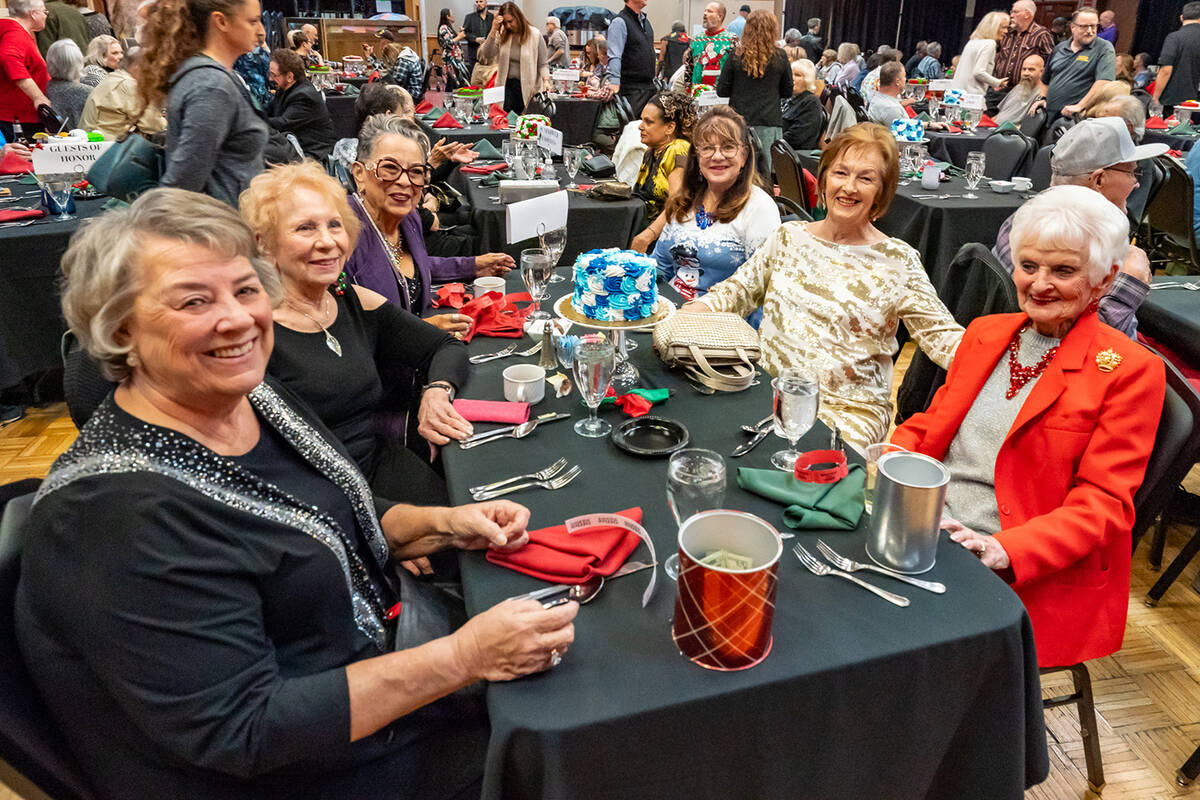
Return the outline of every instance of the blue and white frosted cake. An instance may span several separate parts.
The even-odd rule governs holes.
[[[601,250],[593,250],[579,255],[574,266],[574,292],[571,303],[575,310],[592,320],[608,322],[640,320],[653,315],[657,302],[656,263],[653,258],[634,251],[610,248]]]

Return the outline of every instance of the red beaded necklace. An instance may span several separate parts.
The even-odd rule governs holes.
[[[1006,392],[1006,398],[1011,399],[1020,392],[1024,385],[1038,376],[1044,371],[1056,354],[1058,349],[1057,345],[1049,349],[1034,366],[1026,366],[1020,365],[1018,358],[1020,343],[1020,337],[1030,327],[1030,323],[1026,323],[1014,335],[1008,347],[1010,359],[1009,367],[1010,375],[1010,386]]]

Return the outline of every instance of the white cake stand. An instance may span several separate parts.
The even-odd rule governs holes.
[[[654,312],[650,317],[631,321],[599,321],[588,318],[571,305],[572,293],[559,298],[552,309],[560,318],[589,329],[612,332],[614,342],[618,355],[612,380],[613,388],[627,390],[635,387],[640,377],[635,366],[629,361],[626,351],[626,332],[651,330],[674,313],[676,308],[672,300],[659,296]]]

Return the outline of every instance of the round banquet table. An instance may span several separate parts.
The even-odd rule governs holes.
[[[1145,129],[1142,143],[1163,143],[1168,145],[1171,149],[1183,152],[1189,151],[1197,141],[1197,135],[1183,135],[1171,134],[1164,130]]]
[[[1200,370],[1200,291],[1176,287],[1175,284],[1200,285],[1200,278],[1193,276],[1173,276],[1157,276],[1152,279],[1152,289],[1137,311],[1138,331],[1164,345],[1181,358],[1191,369]],[[1162,287],[1155,290],[1154,285]]]
[[[946,583],[947,595],[934,595],[873,574],[874,583],[909,597],[912,605],[898,609],[849,583],[806,573],[785,543],[775,604],[772,651],[760,665],[738,672],[710,672],[681,657],[669,634],[676,586],[662,574],[647,608],[640,605],[648,571],[611,581],[575,619],[575,642],[558,667],[526,679],[487,685],[491,729],[482,794],[484,800],[586,798],[594,800],[838,797],[939,798],[1021,798],[1024,787],[1044,779],[1049,767],[1039,679],[1030,624],[1020,600],[1000,578],[943,535],[934,568],[922,577]],[[454,502],[468,502],[470,486],[540,469],[561,455],[584,468],[579,478],[560,491],[526,490],[508,496],[531,509],[531,529],[560,524],[568,517],[640,507],[660,562],[675,549],[675,526],[665,501],[666,461],[627,455],[607,439],[584,439],[571,426],[586,414],[577,395],[555,399],[550,392],[532,412],[565,411],[573,418],[541,426],[525,440],[506,439],[465,451],[453,445],[444,449],[447,482]],[[647,385],[675,390],[675,395],[650,413],[684,422],[692,444],[725,454],[746,439],[737,426],[758,421],[772,406],[768,380],[741,393],[701,396],[654,357],[649,335],[636,334],[641,346],[631,354]],[[465,598],[471,614],[546,583],[488,562],[481,551],[459,554]],[[782,530],[782,506],[742,490],[734,477],[737,467],[769,468],[770,454],[784,443],[774,436],[742,459],[727,458],[725,507],[754,513]],[[797,531],[797,540],[812,550],[818,537],[854,559],[865,560],[866,515],[856,531]],[[511,358],[473,367],[469,395],[480,399],[502,399],[501,370],[516,362]],[[830,432],[819,422],[801,441],[802,450],[828,445]],[[498,350],[513,340],[476,338],[468,345],[473,355]],[[614,423],[625,417],[612,406],[602,406],[600,416]],[[650,551],[641,544],[631,558],[646,561]],[[572,284],[551,285],[552,301]],[[515,272],[509,275],[508,291],[519,290]]]
[[[593,139],[599,114],[602,104],[599,100],[587,98],[555,95],[554,100],[556,112],[551,118],[551,125],[562,132],[565,145],[580,145],[590,143]]]
[[[504,141],[509,139],[511,133],[510,129],[498,130],[492,129],[487,123],[466,125],[461,128],[440,128],[432,127],[433,120],[423,120],[423,124],[430,127],[433,134],[432,143],[436,143],[438,139],[444,138],[449,142],[461,142],[471,144],[485,138],[499,149]]]
[[[973,133],[965,132],[956,134],[940,131],[927,131],[925,136],[929,139],[928,150],[929,154],[934,160],[945,161],[959,168],[965,168],[968,153],[975,151],[982,151],[984,142],[991,133],[993,129],[979,129]]]

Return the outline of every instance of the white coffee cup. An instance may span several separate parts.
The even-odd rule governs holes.
[[[1032,179],[1025,177],[1015,176],[1011,179],[1017,191],[1028,191],[1032,189]]]
[[[525,402],[531,404],[536,404],[544,398],[545,390],[545,370],[537,365],[527,364],[508,366],[502,373],[504,386],[504,396],[507,401],[514,402]]]
[[[505,278],[497,276],[485,276],[474,279],[473,286],[474,297],[478,298],[489,292],[498,292],[503,295],[505,287]]]

